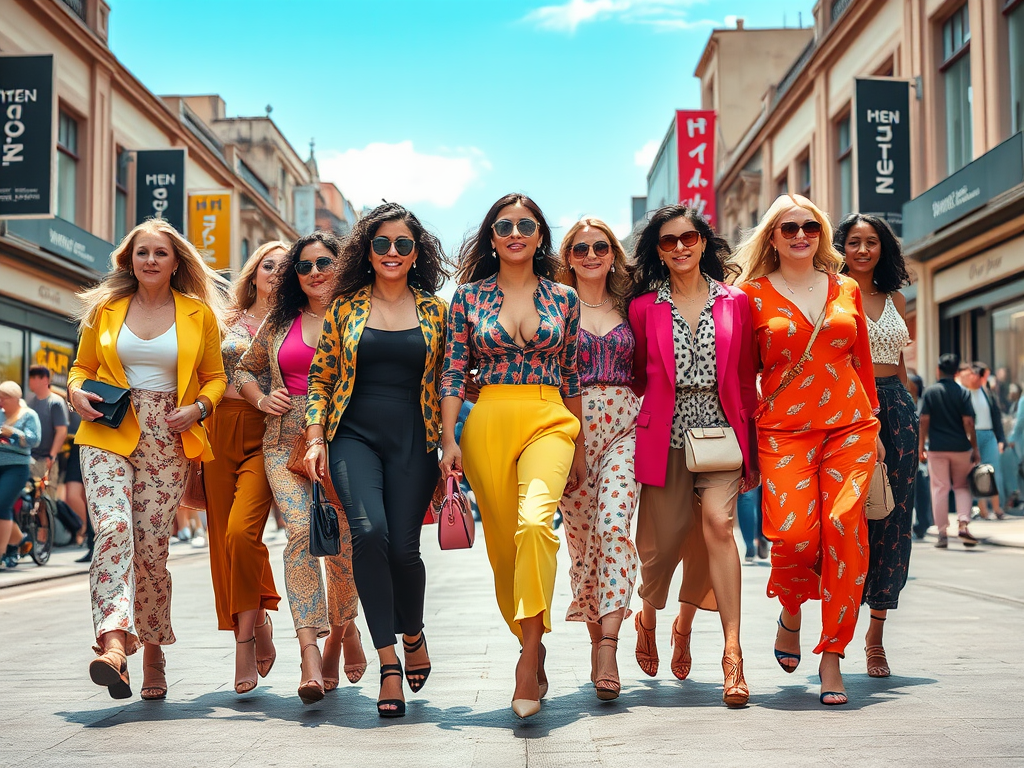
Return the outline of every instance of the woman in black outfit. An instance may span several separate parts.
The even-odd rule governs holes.
[[[411,212],[396,204],[383,204],[356,223],[339,259],[342,266],[310,373],[306,421],[307,465],[312,476],[323,477],[327,464],[351,528],[354,578],[381,666],[381,692],[377,707],[382,718],[405,715],[401,667],[395,649],[396,633],[403,633],[406,666],[405,676],[413,693],[423,687],[431,668],[422,631],[425,572],[419,549],[422,521],[440,472],[436,456],[440,431],[438,384],[444,351],[446,302],[433,295],[445,278],[441,244]]]

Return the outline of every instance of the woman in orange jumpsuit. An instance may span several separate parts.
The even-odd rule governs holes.
[[[768,596],[777,596],[783,606],[774,653],[785,672],[794,672],[800,659],[801,604],[810,599],[822,600],[822,634],[813,651],[820,654],[821,704],[834,705],[847,703],[839,663],[854,632],[868,564],[867,533],[864,505],[876,458],[884,453],[879,442],[878,408],[865,315],[857,282],[837,273],[842,259],[832,244],[832,229],[825,214],[801,195],[783,195],[775,201],[738,251],[738,261],[744,265],[746,282],[741,286],[749,298],[762,366],[762,400],[756,415],[759,463],[762,475],[764,531],[773,544]],[[824,313],[821,329],[811,344],[816,321]]]

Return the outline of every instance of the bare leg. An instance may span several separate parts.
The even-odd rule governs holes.
[[[796,655],[800,655],[800,637],[799,630],[801,626],[801,611],[791,615],[784,607],[781,612],[780,619],[784,628],[778,628],[775,643],[775,649],[783,653]],[[785,659],[785,668],[789,671],[795,669],[798,662],[791,659]]]
[[[847,699],[840,669],[840,655],[832,652],[823,652],[819,665],[819,673],[821,680],[821,691],[824,697],[822,704],[841,704],[846,703]]]
[[[324,686],[323,681],[322,660],[317,643],[318,630],[314,627],[304,627],[296,630],[297,638],[300,646],[301,672],[300,690],[305,689],[315,690],[318,686],[322,692]]]
[[[725,639],[724,655],[738,660],[742,658],[739,639],[740,619],[741,566],[733,532],[733,516],[731,512],[735,505],[723,508],[706,502],[703,506],[703,529],[709,557],[709,574],[717,603]]]
[[[540,701],[539,676],[541,639],[544,631],[543,613],[520,621],[523,637],[523,646],[515,674],[516,682],[513,699],[517,700]]]
[[[382,679],[378,702],[389,699],[404,701],[403,677],[399,675],[390,675]],[[384,648],[378,649],[379,662],[382,668],[386,665],[400,664],[395,645],[391,645]],[[395,711],[398,707],[393,704],[378,704],[378,709],[385,711]]]
[[[598,644],[592,647],[597,648],[597,652],[594,656],[595,663],[593,670],[596,679],[602,681],[609,681],[617,693],[618,689],[617,684],[619,679],[616,655],[617,651],[617,642],[611,642],[612,637],[617,640],[622,622],[625,616],[625,607],[604,615],[601,619],[600,624],[595,625],[600,633],[597,639]]]
[[[245,693],[254,689],[257,684],[257,675],[255,639],[254,635],[256,618],[259,611],[255,609],[241,612],[237,616],[235,672],[235,689],[237,693]]]

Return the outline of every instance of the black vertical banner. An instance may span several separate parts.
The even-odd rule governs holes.
[[[152,218],[163,218],[182,234],[186,234],[186,197],[185,174],[186,149],[171,149],[167,150],[142,150],[136,152],[136,220],[140,222]]]
[[[53,132],[54,86],[54,59],[52,54],[26,56],[0,55],[0,218],[52,217],[54,213],[53,170],[55,147]]]
[[[902,207],[911,197],[909,110],[909,82],[889,79],[858,79],[856,83],[855,111],[856,115],[856,160],[858,187],[858,212],[875,215],[887,221],[898,235],[902,235]]]

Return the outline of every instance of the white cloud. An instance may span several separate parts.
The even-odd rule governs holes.
[[[423,202],[449,209],[483,172],[490,170],[491,165],[482,151],[474,147],[443,150],[441,154],[429,154],[418,152],[411,141],[403,141],[395,144],[372,143],[361,149],[322,152],[317,158],[321,176],[325,180],[333,181],[356,206],[377,205],[382,198],[410,205]]]
[[[690,20],[687,10],[691,7],[706,0],[566,0],[560,4],[543,6],[528,13],[524,20],[535,24],[538,28],[550,31],[574,33],[581,24],[615,19],[628,23],[637,23],[672,29],[686,29],[705,26],[722,26],[721,22],[708,19]]]
[[[634,159],[635,165],[644,169],[650,169],[660,147],[660,140],[652,139],[645,143],[641,149],[637,150],[634,154]]]

